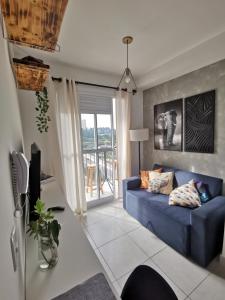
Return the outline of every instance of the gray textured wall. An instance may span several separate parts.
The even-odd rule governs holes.
[[[148,127],[150,130],[150,140],[144,144],[143,161],[143,166],[147,169],[151,168],[152,164],[155,162],[173,166],[187,170],[222,178],[225,180],[225,60],[221,61],[180,77],[144,91],[143,115],[144,121],[144,127]],[[216,110],[215,133],[215,153],[213,154],[190,153],[184,152],[177,152],[161,150],[154,150],[154,115],[153,108],[155,104],[157,104],[197,94],[203,92],[208,91],[216,88]]]

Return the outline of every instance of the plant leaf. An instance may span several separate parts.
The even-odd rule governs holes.
[[[59,243],[59,240],[58,239],[59,233],[61,229],[61,225],[59,224],[57,220],[53,220],[49,225],[52,236],[54,240],[58,247]]]

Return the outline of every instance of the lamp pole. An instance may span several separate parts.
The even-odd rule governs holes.
[[[130,141],[133,142],[138,142],[138,163],[139,173],[140,175],[141,165],[141,147],[140,143],[149,139],[149,129],[147,128],[144,128],[140,129],[133,129],[129,130],[130,136]]]
[[[142,142],[138,141],[138,145],[139,157],[139,175],[140,175],[141,161],[140,148],[140,143]]]

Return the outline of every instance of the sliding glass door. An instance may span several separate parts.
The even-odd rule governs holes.
[[[114,143],[115,131],[113,128],[113,119],[112,114],[106,113],[81,113],[81,132],[82,140],[83,162],[85,178],[85,186],[86,198],[88,202],[102,200],[113,197],[115,189],[115,181],[116,161],[114,155]]]

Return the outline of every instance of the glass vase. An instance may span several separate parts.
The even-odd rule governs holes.
[[[45,235],[39,235],[38,241],[39,247],[39,266],[41,270],[47,270],[52,268],[57,264],[58,260],[58,255],[57,246],[52,237],[53,236]]]

